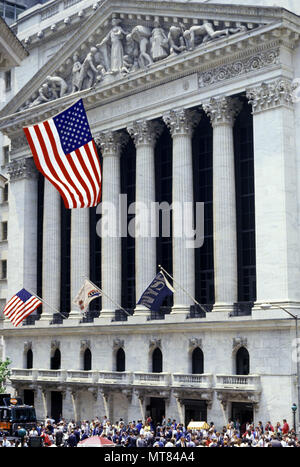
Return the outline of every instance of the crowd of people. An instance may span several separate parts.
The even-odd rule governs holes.
[[[52,418],[47,418],[44,423],[38,423],[28,431],[19,426],[15,438],[10,437],[4,432],[0,433],[0,447],[29,447],[33,444],[29,441],[32,437],[41,439],[41,445],[45,447],[77,447],[79,442],[92,436],[102,436],[112,441],[116,447],[146,447],[150,448],[163,447],[167,448],[178,447],[300,447],[300,442],[294,430],[290,428],[285,418],[282,423],[278,422],[274,425],[269,421],[264,424],[260,421],[256,426],[249,422],[241,426],[239,421],[229,421],[221,430],[217,430],[213,422],[198,429],[190,428],[169,418],[163,419],[161,423],[154,424],[151,417],[144,421],[140,420],[126,423],[121,419],[113,424],[104,416],[102,420],[96,418],[91,421],[85,420],[78,424],[74,420],[68,421],[62,418],[56,423]]]

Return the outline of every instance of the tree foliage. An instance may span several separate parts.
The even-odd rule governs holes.
[[[6,384],[7,379],[9,379],[11,372],[9,368],[10,363],[11,365],[11,360],[8,358],[7,357],[5,361],[0,361],[0,393],[4,393],[6,390]]]

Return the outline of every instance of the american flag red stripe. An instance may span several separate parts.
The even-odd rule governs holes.
[[[42,301],[35,296],[30,294],[27,290],[23,289],[12,297],[6,305],[3,311],[3,313],[13,324],[16,327],[28,316],[40,305],[41,305]]]
[[[75,103],[74,105],[56,117],[23,129],[32,152],[35,163],[38,169],[55,187],[60,193],[67,208],[80,208],[96,206],[99,204],[101,195],[101,171],[99,159],[95,143],[91,136],[85,113],[78,115],[78,111],[84,112],[83,105],[75,107]],[[72,127],[63,127],[66,123]],[[70,132],[73,137],[68,137]],[[73,106],[76,111],[72,112]],[[77,125],[74,121],[80,122]],[[67,149],[72,149],[68,153]],[[76,129],[72,126],[75,125]]]

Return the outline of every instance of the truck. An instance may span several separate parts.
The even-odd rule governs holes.
[[[29,430],[37,424],[36,414],[35,409],[33,406],[23,404],[21,397],[13,397],[9,394],[0,394],[0,432],[9,436],[17,436],[17,432],[19,427],[24,428]]]

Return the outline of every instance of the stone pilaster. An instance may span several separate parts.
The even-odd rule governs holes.
[[[61,198],[59,193],[51,183],[45,178],[44,193],[44,208],[43,231],[43,276],[42,297],[50,306],[44,303],[43,304],[43,312],[41,318],[42,321],[47,320],[52,318],[55,309],[59,311],[60,305],[60,287],[61,277],[60,273],[61,261],[61,217],[60,213],[61,205]]]
[[[237,302],[237,249],[236,226],[236,207],[235,184],[234,150],[233,129],[235,118],[241,109],[241,104],[238,99],[225,97],[216,99],[212,99],[208,102],[203,104],[203,109],[210,117],[213,128],[213,215],[214,237],[214,264],[215,286],[215,302],[214,311],[225,311],[232,309],[233,303]]]
[[[8,172],[10,180],[9,187],[9,208],[8,231],[8,283],[7,298],[8,300],[17,292],[24,287],[24,288],[36,293],[37,281],[37,270],[36,266],[37,258],[37,196],[38,192],[37,183],[37,178],[38,172],[31,157],[11,161],[8,167]]]
[[[193,177],[192,154],[192,135],[194,127],[200,122],[200,115],[197,111],[180,109],[170,111],[163,116],[163,120],[168,127],[171,133],[173,141],[172,195],[173,219],[172,225],[173,247],[173,275],[175,280],[174,285],[175,290],[174,297],[174,303],[172,313],[187,313],[190,306],[193,302],[192,298],[195,294],[195,254],[194,249],[191,245],[192,241],[192,232],[194,227],[193,202]],[[180,284],[181,288],[176,284]]]
[[[83,284],[85,278],[89,278],[89,259],[90,251],[89,246],[90,242],[89,221],[89,208],[80,208],[78,209],[72,209],[71,216],[71,312],[68,318],[75,318],[79,319],[81,316],[78,306],[73,304],[73,301]],[[96,231],[92,234],[96,235]]]
[[[120,190],[120,159],[122,146],[128,140],[129,136],[122,133],[112,132],[107,132],[99,134],[94,140],[101,146],[103,161],[102,174],[103,172],[102,197],[102,222],[101,226],[102,248],[102,289],[107,296],[102,296],[102,310],[99,318],[113,318],[116,307],[116,303],[121,304],[121,269],[122,265],[121,256],[121,238],[119,230]]]
[[[286,79],[280,79],[262,84],[247,91],[247,97],[253,109],[254,148],[255,206],[256,236],[257,303],[274,302],[284,305],[289,302],[300,302],[299,239],[299,231],[297,219],[297,167],[295,137],[295,119],[293,105],[293,86],[291,81]]]
[[[127,127],[127,130],[133,139],[136,147],[136,199],[135,246],[136,295],[137,302],[147,286],[151,283],[157,272],[156,255],[156,243],[157,221],[156,216],[152,216],[155,199],[155,171],[154,150],[156,141],[164,127],[159,122],[143,121],[136,121]],[[149,315],[150,311],[145,307],[137,305],[134,315]]]

